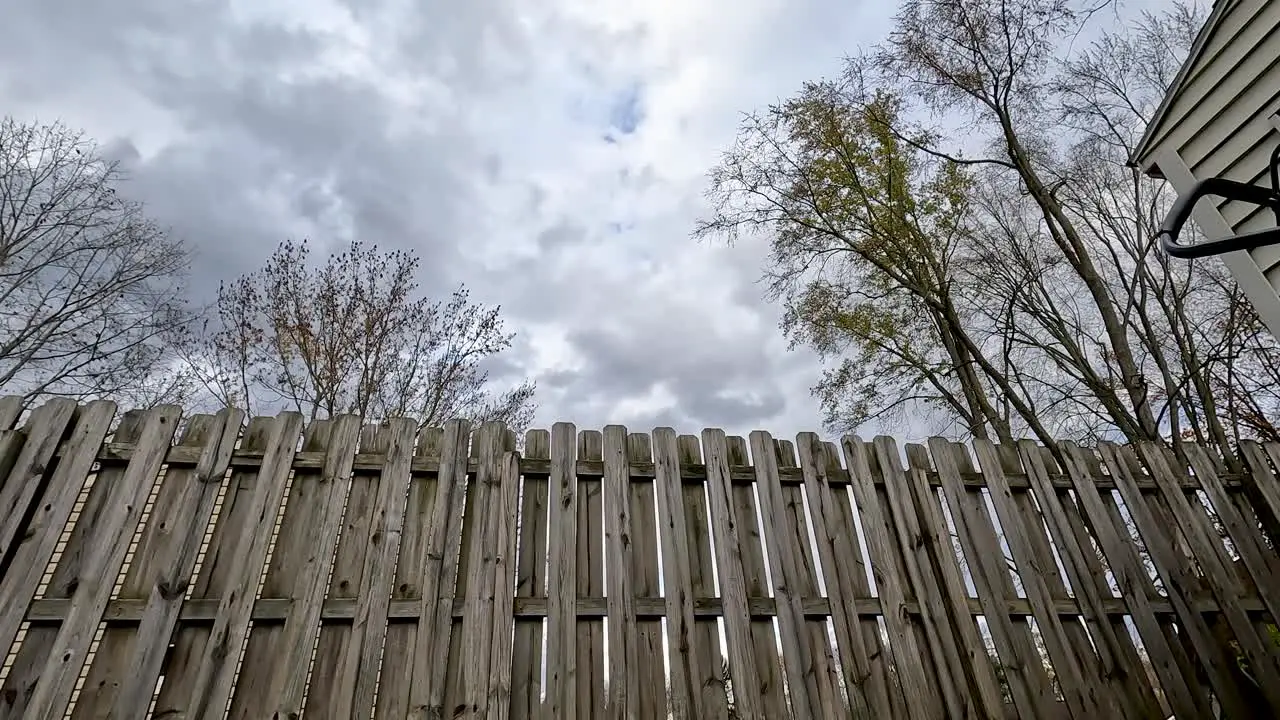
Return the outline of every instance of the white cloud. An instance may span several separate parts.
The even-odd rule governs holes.
[[[640,429],[668,421],[687,433],[711,424],[740,432],[763,426],[781,437],[820,426],[820,416],[808,392],[820,370],[808,354],[788,353],[776,327],[777,311],[759,300],[760,243],[748,242],[732,249],[693,242],[688,235],[702,208],[706,172],[732,140],[741,114],[794,92],[803,81],[837,71],[841,57],[884,37],[894,6],[875,0],[743,0],[732,4],[707,0],[566,0],[473,2],[238,0],[227,5],[184,4],[161,0],[15,0],[0,31],[0,102],[19,117],[61,118],[106,142],[122,139],[138,150],[134,188],[161,220],[199,245],[204,257],[197,292],[207,293],[222,278],[252,268],[280,238],[304,236],[335,243],[355,237],[422,252],[428,284],[442,294],[463,281],[479,300],[502,303],[522,340],[509,361],[542,381],[540,425],[566,418],[587,427],[625,420]],[[631,133],[609,132],[619,103],[634,93],[641,120]]]

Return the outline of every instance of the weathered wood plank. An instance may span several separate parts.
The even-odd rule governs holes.
[[[48,563],[91,467],[96,446],[102,442],[115,412],[115,404],[105,401],[91,403],[83,409],[65,446],[65,455],[49,473],[50,462],[77,410],[75,402],[64,399],[54,399],[34,411],[23,431],[26,439],[6,481],[0,489],[0,607],[15,609],[26,608],[35,593],[38,582]],[[20,610],[0,613],[0,648],[8,649],[16,637],[22,622]],[[32,505],[47,497],[38,507]]]
[[[1037,669],[1043,674],[1040,658],[1032,642],[1030,630],[1026,623],[1001,612],[1001,604],[1014,595],[1003,552],[981,495],[976,496],[964,487],[959,477],[962,449],[941,438],[931,438],[929,444],[933,461],[943,482],[944,490],[978,597],[984,608],[987,622],[1009,686],[1013,704],[1023,717],[1045,717],[1056,703],[1050,688],[1046,688],[1034,674]]]
[[[1150,662],[1175,715],[1179,717],[1206,717],[1212,714],[1209,699],[1192,673],[1185,675],[1174,659],[1167,637],[1155,614],[1154,602],[1158,600],[1148,581],[1141,560],[1122,525],[1118,526],[1093,481],[1094,472],[1085,451],[1070,443],[1063,443],[1064,469],[1075,488],[1075,497],[1083,514],[1092,528],[1117,584],[1131,613],[1134,626],[1142,640]],[[1110,599],[1103,599],[1104,609]]]
[[[545,707],[547,717],[574,720],[577,711],[576,702],[577,663],[576,642],[577,629],[576,598],[578,584],[576,558],[579,491],[576,469],[576,429],[571,423],[556,423],[551,431],[549,454],[551,463],[548,548],[547,690]]]
[[[1140,717],[1145,713],[1133,704],[1140,698],[1132,697],[1124,687],[1110,646],[1103,643],[1095,643],[1090,637],[1083,622],[1078,620],[1064,621],[1059,619],[1068,649],[1074,658],[1084,684],[1091,689],[1097,703],[1124,717]],[[1002,469],[1002,484],[1009,488],[1018,517],[1022,520],[1021,528],[1038,566],[1053,570],[1041,577],[1048,592],[1049,601],[1072,599],[1064,580],[1066,568],[1060,564],[1050,534],[1046,529],[1046,521],[1030,490],[1013,489],[1006,480],[1009,474],[1026,472],[1015,444],[992,445]]]
[[[757,474],[757,490],[759,494],[761,529],[773,580],[775,598],[778,604],[778,632],[781,642],[783,663],[794,716],[801,719],[830,716],[834,709],[822,707],[815,669],[815,650],[811,645],[812,636],[807,628],[801,605],[802,562],[798,556],[797,538],[784,531],[789,501],[783,497],[777,471],[778,465],[774,440],[767,432],[755,431],[750,434],[751,455]]]
[[[127,473],[124,467],[98,473],[81,501],[93,445],[100,442],[114,414],[114,405],[108,403],[82,412],[73,435],[84,440],[58,465],[43,497],[37,496],[39,523],[33,522],[17,549],[13,568],[3,577],[6,582],[19,581],[6,587],[4,608],[24,608],[34,594],[69,519],[75,515],[71,529],[50,577],[43,596],[65,600],[66,619],[72,614],[73,600],[84,576],[93,572],[87,563],[93,550],[93,536],[100,517],[108,511],[113,499],[121,499],[111,491]],[[0,718],[25,718],[40,683],[61,626],[33,626],[28,629],[0,691]],[[127,413],[121,420],[117,433],[132,440],[139,437],[140,413]],[[16,628],[21,624],[20,612],[2,612],[0,623]],[[88,423],[101,423],[98,433]]]
[[[690,587],[694,597],[715,595],[716,591],[710,517],[706,485],[681,482],[680,492],[686,523],[686,543],[689,555]],[[699,617],[695,606],[693,657],[697,671],[695,688],[700,698],[702,713],[699,717],[728,718],[727,689],[724,661],[720,638],[719,623],[715,618]],[[701,444],[697,436],[681,435],[675,438],[680,465],[702,462]]]
[[[21,416],[23,410],[25,398],[22,396],[11,395],[0,397],[0,431],[8,431],[15,427]]]
[[[315,542],[309,535],[321,525],[324,514],[324,489],[315,470],[296,471],[289,483],[277,535],[260,592],[263,597],[287,597],[301,603],[306,601],[305,595],[297,592],[298,586],[306,584],[299,576],[306,572],[305,556],[314,550]],[[250,629],[240,667],[240,676],[235,685],[229,715],[237,720],[261,716],[263,709],[274,706],[273,686],[284,665],[278,655],[288,655],[289,647],[280,643],[285,626],[279,623],[255,623]],[[328,419],[311,422],[304,430],[302,448],[308,451],[323,451],[330,441],[333,425]],[[291,613],[291,624],[296,626],[306,612]],[[359,420],[352,417],[352,445],[359,427]],[[308,646],[305,656],[305,666],[310,666],[311,650]],[[345,501],[345,495],[336,502],[340,507]]]
[[[1166,449],[1150,443],[1140,443],[1138,449],[1144,462],[1161,488],[1161,492],[1193,553],[1198,566],[1204,574],[1215,598],[1224,608],[1224,618],[1231,629],[1243,654],[1259,674],[1280,678],[1280,651],[1271,640],[1259,634],[1246,614],[1239,609],[1239,603],[1246,595],[1233,564],[1219,538],[1211,520],[1198,501],[1194,509],[1185,493],[1171,478],[1175,477]],[[1280,714],[1280,683],[1262,683],[1261,689],[1275,713]]]
[[[608,660],[609,678],[606,700],[606,711],[612,720],[636,720],[639,711],[640,675],[636,655],[637,642],[633,582],[634,568],[630,485],[628,481],[626,431],[624,426],[610,425],[605,427],[603,435],[603,452],[605,468],[603,483],[603,505],[605,534],[606,594],[610,621],[608,625],[609,656]]]
[[[753,647],[751,623],[747,603],[748,592],[745,575],[742,544],[738,541],[741,523],[747,520],[738,517],[738,509],[732,499],[732,485],[728,476],[728,446],[723,430],[703,430],[702,445],[708,473],[708,486],[711,526],[716,564],[725,612],[724,627],[729,672],[734,692],[734,709],[737,715],[745,720],[762,720],[766,717],[763,699],[757,685],[759,676]]]
[[[387,436],[387,461],[380,474],[371,520],[369,540],[365,552],[352,635],[344,651],[343,663],[344,673],[355,677],[354,693],[343,701],[349,703],[348,710],[340,715],[358,720],[369,720],[373,714],[384,643],[391,590],[405,517],[405,508],[410,480],[410,466],[415,444],[416,422],[407,417],[388,420],[382,432]]]
[[[447,678],[445,671],[454,629],[454,603],[457,592],[462,535],[468,481],[467,470],[471,425],[465,420],[453,420],[445,423],[440,452],[440,471],[424,554],[423,591],[419,603],[407,603],[418,611],[420,631],[415,638],[409,708],[411,720],[446,718],[444,707]]]
[[[0,430],[0,494],[19,457],[26,438],[25,432],[19,430]]]
[[[832,604],[832,624],[844,682],[850,701],[850,710],[856,717],[871,714],[891,715],[892,711],[884,684],[872,685],[869,681],[872,675],[870,659],[852,602],[859,595],[850,576],[854,564],[841,554],[849,552],[841,544],[838,534],[842,528],[838,519],[837,500],[826,480],[830,462],[816,433],[799,433],[796,442],[800,466],[806,481],[804,486],[808,501],[819,564],[825,581],[828,596],[842,600]]]
[[[330,599],[342,598],[351,604],[353,624],[323,624],[320,629],[304,709],[305,716],[346,720],[350,716],[342,714],[355,690],[356,677],[347,671],[346,664],[351,646],[359,650],[357,634],[361,629],[354,627],[355,609],[358,605],[365,569],[365,562],[374,524],[380,471],[357,468],[353,466],[350,488],[326,595]],[[360,432],[359,449],[363,452],[375,451],[384,455],[391,439],[379,426],[365,423]]]
[[[102,446],[96,459],[104,465],[125,463],[133,449],[129,443],[107,443]],[[231,467],[238,470],[260,467],[263,452],[240,449],[232,458]],[[549,460],[524,457],[520,462],[522,475],[544,477],[550,476]],[[354,467],[357,471],[377,471],[384,462],[383,454],[370,452],[357,454]],[[600,479],[603,475],[603,461],[578,460],[574,470],[583,479]],[[682,481],[689,484],[703,484],[707,479],[705,464],[691,463],[681,467]],[[179,447],[170,450],[166,463],[173,466],[193,466],[198,458],[195,452]],[[754,470],[749,464],[730,465],[729,472],[731,483],[749,485],[754,483]],[[323,453],[297,453],[294,469],[315,469],[323,466]],[[433,459],[417,458],[411,466],[414,474],[433,474],[439,471],[439,462]],[[1219,473],[1227,489],[1237,489],[1250,479],[1246,473]],[[783,484],[803,485],[803,477],[798,468],[780,469],[779,478]],[[631,479],[651,479],[655,476],[652,463],[633,465],[630,469]],[[985,488],[985,481],[979,473],[961,473],[966,487]],[[1030,483],[1024,474],[1007,474],[1006,478],[1013,489],[1027,489]],[[828,478],[832,485],[848,485],[849,481],[846,471],[840,470]],[[1194,478],[1184,475],[1178,482],[1188,490],[1199,487]],[[1154,492],[1156,485],[1146,478],[1137,481],[1141,490]],[[1101,477],[1099,488],[1105,490],[1116,489],[1109,477]],[[1060,489],[1069,489],[1065,479],[1056,476],[1052,482]],[[928,475],[929,483],[936,488],[942,486],[936,475]],[[467,470],[473,474],[478,466],[472,462]],[[877,478],[873,482],[883,486],[883,480]]]
[[[963,693],[964,681],[955,674],[964,667],[964,652],[957,642],[956,631],[949,620],[948,607],[951,598],[934,569],[930,551],[933,545],[929,531],[924,525],[928,516],[923,507],[917,507],[914,489],[908,480],[896,447],[890,438],[878,437],[872,442],[876,459],[885,480],[888,508],[896,530],[896,542],[906,571],[904,576],[913,588],[921,604],[923,625],[929,639],[928,648],[934,660],[940,692],[949,717],[965,716],[967,700]]]
[[[979,463],[991,487],[992,500],[1030,602],[1042,637],[1063,691],[1065,700],[1072,714],[1077,717],[1099,717],[1104,704],[1098,686],[1085,682],[1080,658],[1074,653],[1060,617],[1051,612],[1052,600],[1045,578],[1049,575],[1058,576],[1058,568],[1033,550],[1024,522],[1040,522],[1039,517],[1027,518],[1022,515],[1004,478],[1001,461],[989,440],[977,439],[974,444]]]
[[[1136,717],[1164,720],[1170,713],[1169,704],[1159,694],[1159,682],[1155,679],[1151,665],[1139,648],[1137,635],[1125,617],[1107,614],[1105,608],[1117,598],[1100,544],[1087,525],[1074,492],[1048,484],[1043,490],[1056,494],[1067,523],[1063,531],[1078,543],[1085,575],[1078,580],[1072,579],[1073,583],[1090,583],[1099,600],[1091,611],[1098,622],[1110,625],[1111,646],[1116,658],[1115,673],[1108,679],[1124,697]],[[1052,477],[1065,476],[1060,451],[1056,454],[1052,448],[1040,447],[1039,454]]]
[[[740,550],[746,590],[749,595],[777,597],[771,584],[765,556],[755,487],[743,485],[732,485],[730,491],[731,500],[735,508],[735,534],[731,539],[736,542]],[[773,620],[753,618],[751,624],[751,638],[757,675],[754,684],[743,687],[743,692],[752,691],[760,694],[763,708],[768,717],[783,717],[787,712],[787,687],[779,653],[779,637]],[[749,463],[749,444],[745,438],[730,435],[726,440],[729,464],[743,465]],[[736,698],[738,685],[733,686]]]
[[[499,529],[505,519],[502,515],[505,509],[500,485],[502,480],[501,468],[504,427],[498,423],[484,423],[474,443],[479,446],[480,466],[473,488],[475,499],[469,510],[476,524],[469,548],[468,581],[464,618],[465,635],[463,648],[464,694],[461,706],[455,706],[454,715],[461,717],[484,717],[493,673],[492,656],[495,613],[496,559],[503,550],[499,544]]]
[[[190,419],[181,442],[205,448],[207,461],[199,468],[166,469],[132,561],[121,583],[118,597],[145,602],[145,614],[138,625],[106,627],[72,716],[74,720],[107,716],[113,712],[120,717],[144,716],[150,706],[165,655],[176,623],[197,551],[204,535],[222,477],[218,461],[229,458],[239,430],[242,414],[228,409],[215,416],[199,415]],[[228,428],[226,423],[234,413],[235,428]],[[104,614],[109,611],[110,603],[104,603]]]
[[[208,628],[216,617],[217,599],[191,598],[183,601],[179,616],[184,628]],[[137,625],[143,617],[146,605],[142,600],[111,600],[104,611],[103,622],[111,626]],[[28,622],[47,624],[61,622],[69,607],[67,599],[42,598],[33,601],[25,617]],[[261,597],[255,601],[252,617],[254,622],[282,623],[289,617],[293,599]],[[320,615],[323,626],[350,624],[355,614],[355,597],[330,598],[325,601]],[[515,597],[513,611],[517,618],[536,619],[549,617],[548,598]],[[695,619],[698,623],[723,615],[723,601],[718,596],[699,594],[692,598]],[[392,623],[414,623],[422,617],[418,600],[392,600],[387,612]],[[634,601],[637,619],[659,619],[666,616],[665,597],[637,597]],[[767,596],[749,596],[747,600],[747,614],[754,619],[768,620],[777,614],[775,598]],[[605,597],[579,597],[574,618],[603,618],[607,616]],[[873,596],[855,599],[851,609],[865,622],[883,615],[881,600]],[[831,604],[825,597],[808,597],[801,600],[806,619],[819,620],[831,615]],[[1027,618],[1033,614],[1026,598],[1006,600],[1003,606],[1007,614],[1015,618]],[[1270,617],[1259,598],[1242,600],[1242,608],[1255,622]],[[1112,619],[1122,619],[1129,611],[1123,598],[1115,598],[1104,601],[1104,610]],[[1155,617],[1176,621],[1176,613],[1170,601],[1157,599],[1150,604]],[[1055,612],[1065,619],[1081,617],[1081,610],[1074,600],[1054,602]],[[1222,612],[1212,598],[1196,598],[1192,611],[1202,615],[1216,615]],[[464,607],[462,599],[455,598],[446,614],[455,619],[462,619]],[[918,602],[907,600],[901,606],[906,617],[918,617],[921,613]],[[978,599],[970,598],[967,603],[968,614],[975,616],[986,614]]]
[[[294,497],[286,508],[285,525],[281,527],[275,550],[281,562],[272,561],[280,573],[281,588],[293,599],[296,610],[264,647],[262,671],[271,679],[266,694],[245,705],[245,717],[259,717],[264,708],[273,708],[273,717],[287,718],[301,715],[305,705],[307,681],[320,630],[320,618],[342,528],[343,514],[351,487],[352,460],[359,443],[360,421],[356,416],[342,415],[315,430],[315,444],[325,449],[327,463],[320,473],[299,473],[293,479]],[[250,673],[249,655],[247,651],[240,677]],[[299,523],[296,530],[287,526],[291,519]],[[262,629],[270,632],[273,627],[254,628],[254,636]],[[287,543],[285,532],[292,529]]]
[[[604,566],[602,484],[600,480],[578,478],[576,554],[577,598],[603,595],[605,591]],[[577,716],[581,718],[603,718],[605,710],[605,642],[603,621],[578,618],[576,634],[577,653],[576,666],[576,688]],[[578,458],[602,463],[602,435],[600,431],[584,430],[578,434]]]
[[[1123,622],[1114,622],[1105,614],[1103,600],[1112,598],[1095,550],[1087,530],[1079,519],[1075,503],[1068,493],[1055,489],[1048,468],[1060,472],[1054,456],[1030,440],[1020,443],[1018,466],[1026,471],[1032,483],[1032,492],[1058,552],[1076,598],[1080,601],[1083,619],[1090,631],[1082,640],[1093,650],[1086,655],[1079,646],[1081,639],[1076,639],[1077,654],[1094,663],[1101,680],[1110,685],[1113,699],[1123,707],[1127,717],[1144,718],[1166,717],[1152,692],[1145,668],[1132,642],[1130,632]],[[1066,597],[1065,592],[1053,599]]]
[[[656,428],[652,433],[654,458],[656,471],[655,485],[663,563],[663,576],[665,587],[665,608],[669,638],[668,659],[670,670],[670,703],[673,720],[691,720],[708,716],[703,706],[695,645],[700,638],[695,637],[693,599],[688,530],[682,498],[677,437],[672,428]]]
[[[520,533],[517,562],[516,596],[522,598],[547,598],[547,562],[549,482],[546,478],[526,477],[522,479],[520,517]],[[541,708],[544,623],[542,619],[519,618],[515,624],[512,659],[513,670],[511,716],[515,720],[531,720],[539,715]],[[550,434],[544,430],[531,430],[526,434],[524,452],[526,456],[541,459],[550,459]]]
[[[406,515],[390,602],[405,601],[420,603],[428,584],[424,576],[428,540],[432,533],[432,513],[438,487],[438,476],[419,476],[410,479],[406,504]],[[418,633],[428,631],[423,624],[395,622],[388,625],[383,654],[381,675],[375,716],[381,720],[402,720],[408,716],[413,674],[413,654]],[[438,459],[443,435],[442,428],[426,428],[419,433],[415,458],[430,457]]]
[[[633,552],[631,579],[633,592],[637,598],[657,598],[662,596],[659,579],[658,538],[654,483],[642,480],[629,483],[631,528],[630,543]],[[634,662],[639,674],[638,718],[666,718],[668,714],[666,694],[667,684],[663,655],[663,629],[661,620],[654,618],[636,618],[636,643],[634,647]],[[653,462],[653,457],[649,434],[632,433],[627,436],[628,462]]]
[[[519,497],[520,481],[518,455],[515,451],[506,451],[502,457],[499,468],[499,483],[497,489],[497,512],[498,522],[495,546],[496,555],[494,563],[494,599],[490,656],[493,675],[487,698],[486,719],[491,720],[507,720],[510,715],[512,694],[513,658],[513,638],[515,627],[513,594],[516,590]]]
[[[1274,618],[1280,618],[1280,557],[1267,546],[1255,524],[1247,521],[1241,514],[1219,479],[1218,470],[1203,448],[1189,444],[1182,446],[1210,501],[1228,533],[1263,601]]]
[[[905,702],[912,717],[941,718],[942,712],[931,694],[924,667],[925,657],[916,640],[916,635],[908,616],[903,581],[904,575],[895,550],[896,542],[889,524],[889,507],[878,496],[871,469],[871,451],[863,441],[855,436],[845,436],[842,440],[845,462],[853,481],[852,486],[868,545],[869,557],[881,602],[891,651]]]
[[[1269,525],[1280,525],[1280,483],[1273,472],[1268,459],[1280,469],[1280,444],[1270,443],[1264,446],[1254,441],[1246,440],[1241,442],[1240,450],[1251,472],[1247,484],[1247,488],[1259,514],[1267,518]],[[1280,543],[1280,536],[1272,540]]]
[[[84,545],[69,548],[73,554],[83,553],[86,558],[76,581],[67,615],[46,654],[47,659],[27,710],[27,717],[51,720],[63,718],[97,632],[101,616],[109,599],[166,453],[176,432],[182,410],[175,405],[162,405],[146,413],[141,420],[137,441],[138,449],[121,478],[105,486],[111,494],[98,514],[80,516],[85,529],[78,538]]]
[[[923,544],[932,560],[937,579],[937,590],[954,636],[955,650],[961,662],[954,666],[953,678],[957,688],[967,696],[964,700],[967,715],[996,715],[1003,711],[1003,703],[1000,688],[984,642],[979,634],[977,625],[966,611],[968,596],[940,499],[925,477],[931,466],[928,455],[922,446],[908,446],[907,455],[912,460],[905,472],[905,478],[919,515],[918,521]],[[896,475],[903,472],[899,453],[893,439],[882,437],[876,439],[877,453],[888,480],[890,470]],[[963,691],[966,685],[973,690]],[[944,642],[944,650],[950,652]]]
[[[803,599],[809,596],[825,594],[819,579],[820,571],[815,563],[809,516],[818,512],[815,507],[806,512],[805,490],[802,486],[784,485],[777,485],[784,502],[784,521],[777,529],[784,534],[780,541],[791,546],[791,553],[797,577],[789,590],[798,601],[807,637],[809,666],[804,669],[806,685],[810,685],[810,701],[816,698],[821,717],[841,717],[849,714],[848,704],[840,690],[841,680],[837,668],[831,634],[833,627],[828,618],[816,619],[803,615]],[[798,466],[795,445],[790,441],[779,440],[774,443],[777,450],[777,467],[790,469]],[[843,605],[843,595],[834,605]],[[817,505],[816,497],[811,505]]]
[[[209,642],[205,647],[197,664],[196,679],[188,700],[187,717],[196,720],[223,716],[231,696],[233,679],[247,637],[254,600],[263,571],[269,544],[284,495],[303,422],[300,413],[280,413],[277,420],[255,488],[249,499],[248,515],[253,521],[237,545],[231,563],[230,584],[222,598]]]
[[[220,501],[213,510],[214,530],[196,576],[195,582],[179,613],[180,623],[173,636],[173,647],[164,666],[164,682],[160,687],[154,710],[158,717],[180,716],[188,710],[191,692],[196,683],[198,665],[210,640],[213,619],[217,617],[221,602],[235,578],[232,574],[237,548],[258,518],[251,514],[251,499],[255,488],[260,485],[257,468],[234,472]],[[260,417],[251,419],[240,447],[261,451],[268,446],[277,423],[276,418]],[[207,607],[207,622],[195,623],[181,622],[191,606]],[[109,604],[107,614],[108,619],[112,608]]]
[[[1178,530],[1170,523],[1160,522],[1155,512],[1156,504],[1145,499],[1133,477],[1137,464],[1136,456],[1104,442],[1099,448],[1110,475],[1114,478],[1138,533],[1141,537],[1162,580],[1169,599],[1178,611],[1180,631],[1193,646],[1221,704],[1230,717],[1248,717],[1249,707],[1239,686],[1229,669],[1234,660],[1224,653],[1204,617],[1191,611],[1191,602],[1197,595],[1193,569],[1188,564],[1188,558],[1177,550],[1177,544],[1166,534]]]
[[[879,603],[870,586],[871,566],[855,514],[851,487],[832,486],[826,489],[832,512],[826,516],[828,531],[832,536],[833,557],[836,561],[842,578],[847,578],[852,594],[839,593],[841,597],[848,598],[843,604],[854,623],[849,632],[860,633],[868,662],[867,672],[858,675],[873,708],[883,710],[885,715],[896,716],[906,714],[905,702],[900,688],[891,672],[891,655],[878,616],[862,615],[857,609],[865,603]],[[827,472],[843,470],[840,448],[835,443],[824,442],[819,445],[826,460]],[[842,653],[842,665],[853,665],[850,656]]]

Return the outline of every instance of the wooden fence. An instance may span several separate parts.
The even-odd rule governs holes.
[[[1244,445],[1245,474],[1189,445],[1187,468],[1159,448],[1103,446],[1097,453],[1063,443],[1059,456],[1033,445],[964,447],[939,439],[900,450],[887,438],[826,443],[805,432],[793,444],[756,431],[747,441],[721,432],[629,434],[619,425],[580,433],[569,423],[527,433],[520,453],[505,427],[460,422],[421,431],[411,419],[365,427],[353,416],[305,425],[296,413],[243,422],[237,410],[183,419],[175,406],[117,415],[113,403],[54,401],[33,411],[18,430],[16,400],[0,400],[0,649],[8,650],[0,681],[0,718],[622,718],[1056,718],[1273,717],[1280,708],[1280,647],[1275,640],[1280,563],[1271,541],[1280,509],[1279,446]]]

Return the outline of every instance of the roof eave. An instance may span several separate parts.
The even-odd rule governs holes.
[[[1167,117],[1175,100],[1180,94],[1192,70],[1202,55],[1208,40],[1221,22],[1233,0],[1216,0],[1208,18],[1198,34],[1187,56],[1130,157],[1130,164],[1141,168],[1145,173],[1154,177],[1160,177],[1158,168],[1154,161],[1154,139]]]

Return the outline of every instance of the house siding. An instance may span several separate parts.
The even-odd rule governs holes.
[[[1218,176],[1244,182],[1269,185],[1269,157],[1280,142],[1280,131],[1274,118],[1280,107],[1280,0],[1219,0],[1225,4],[1222,15],[1184,79],[1153,131],[1143,156],[1135,159],[1144,167],[1152,170],[1162,152],[1175,152],[1197,180]],[[1219,201],[1215,206],[1235,234],[1277,225],[1273,212],[1242,203]],[[1256,249],[1251,254],[1280,301],[1280,246]]]

